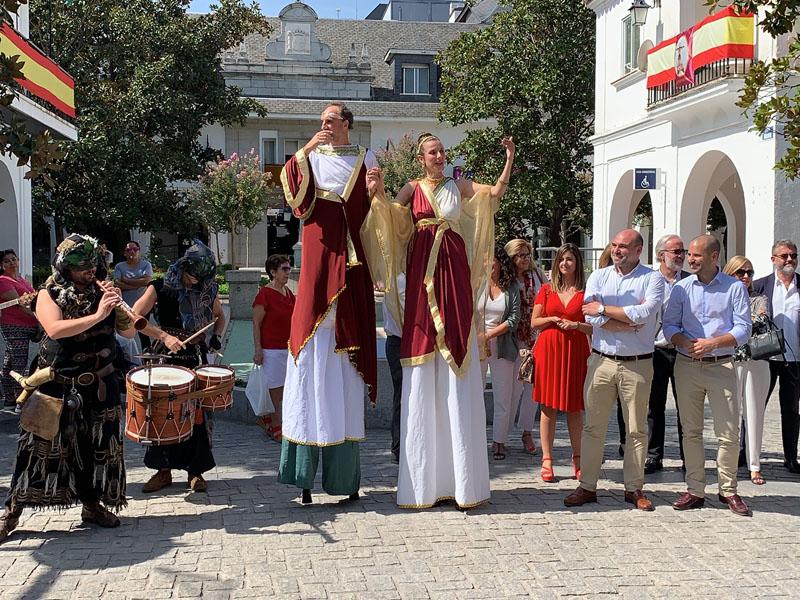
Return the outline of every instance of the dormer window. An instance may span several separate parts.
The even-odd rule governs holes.
[[[403,94],[410,95],[430,95],[430,69],[429,65],[404,64],[402,67]]]

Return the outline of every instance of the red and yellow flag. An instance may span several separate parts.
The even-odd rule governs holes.
[[[76,116],[74,92],[74,81],[64,70],[48,57],[43,54],[12,28],[9,24],[4,22],[0,27],[0,53],[10,56],[19,55],[19,60],[24,63],[22,71],[26,79],[17,79],[18,84],[36,96],[48,102],[61,112],[73,118]]]
[[[684,84],[693,80],[693,71],[701,67],[725,58],[735,58],[750,59],[754,58],[755,32],[755,19],[753,13],[739,13],[731,6],[701,21],[688,30],[657,45],[648,52],[647,75],[647,88],[653,88],[677,79]]]

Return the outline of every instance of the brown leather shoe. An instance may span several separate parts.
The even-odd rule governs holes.
[[[597,497],[596,492],[587,490],[579,486],[575,491],[564,499],[564,505],[568,507],[574,507],[581,506],[588,503],[597,503]]]
[[[698,497],[693,495],[688,492],[684,492],[679,497],[677,501],[672,504],[673,508],[676,510],[683,510],[698,509],[703,507],[705,502],[704,498]]]
[[[208,488],[208,484],[201,475],[190,475],[188,482],[190,489],[194,492],[206,492]]]
[[[120,522],[119,518],[104,507],[98,503],[94,505],[84,505],[82,511],[81,517],[83,522],[95,524],[101,527],[108,528],[114,528],[119,526]]]
[[[651,501],[645,496],[641,490],[637,490],[633,492],[626,491],[624,495],[625,502],[629,503],[634,505],[636,509],[644,511],[653,511],[654,507]]]
[[[12,511],[11,509],[6,508],[4,513],[0,517],[0,542],[4,541],[18,525],[20,517],[22,513],[22,508],[18,508]]]
[[[735,494],[728,497],[724,497],[719,493],[718,498],[723,504],[727,504],[731,511],[735,514],[741,516],[752,517],[752,512],[739,495]]]
[[[151,493],[159,490],[172,484],[171,470],[158,470],[143,486],[142,491],[145,493]]]

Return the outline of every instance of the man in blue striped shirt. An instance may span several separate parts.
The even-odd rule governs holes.
[[[672,291],[663,315],[663,333],[678,350],[675,368],[677,400],[683,431],[687,489],[672,506],[677,510],[700,508],[704,505],[706,480],[703,449],[704,403],[707,395],[719,444],[717,462],[720,501],[726,504],[736,515],[751,516],[750,510],[737,493],[737,470],[740,417],[736,389],[737,384],[732,359],[734,348],[747,342],[751,332],[750,304],[745,286],[734,277],[722,273],[718,266],[720,244],[712,235],[701,235],[690,242],[687,259],[689,269],[693,274],[677,282]]]

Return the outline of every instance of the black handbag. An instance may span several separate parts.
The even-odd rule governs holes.
[[[771,319],[767,318],[766,327],[762,332],[751,336],[748,342],[751,360],[761,360],[770,358],[778,355],[785,356],[786,344],[783,330],[777,327]]]

